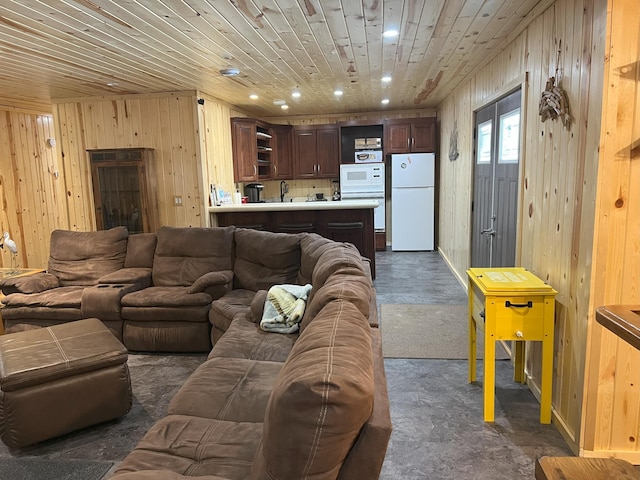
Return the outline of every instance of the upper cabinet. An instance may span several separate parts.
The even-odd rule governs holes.
[[[291,154],[292,146],[291,127],[286,125],[272,125],[255,119],[245,118],[231,118],[234,171],[235,182],[249,182],[259,180],[265,180],[291,178]]]
[[[436,120],[433,116],[428,118],[400,119],[387,121],[384,126],[384,150],[386,154],[405,153],[415,153],[434,152],[436,140],[435,135]]]
[[[293,130],[294,143],[293,166],[293,174],[295,179],[328,178],[339,178],[339,128],[337,124],[330,125],[314,125],[296,126]]]
[[[271,125],[272,140],[271,169],[271,179],[276,180],[287,180],[293,178],[293,140],[292,127],[288,125]]]

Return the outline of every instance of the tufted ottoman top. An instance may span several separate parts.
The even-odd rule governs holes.
[[[48,327],[9,334],[0,336],[0,390],[5,392],[14,391],[30,386],[46,383],[50,381],[104,368],[108,366],[121,364],[127,361],[128,351],[99,319],[86,319]]]

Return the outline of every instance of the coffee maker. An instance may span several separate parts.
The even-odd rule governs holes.
[[[260,203],[264,201],[260,199],[262,189],[264,188],[264,185],[259,183],[251,183],[244,186],[244,192],[246,197],[247,195],[249,203]]]

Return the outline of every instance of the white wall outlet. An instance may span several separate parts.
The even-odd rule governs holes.
[[[174,206],[181,206],[183,205],[183,201],[182,196],[174,196]]]

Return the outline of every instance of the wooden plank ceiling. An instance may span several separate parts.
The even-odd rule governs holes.
[[[365,111],[435,108],[465,77],[487,62],[509,38],[521,31],[528,18],[550,0],[211,0],[1,0],[0,5],[0,105],[18,102],[45,105],[64,99],[88,96],[188,90],[199,90],[259,116],[339,113]],[[229,67],[241,70],[237,77],[223,77],[218,71]],[[382,32],[390,29],[399,31],[397,38],[383,38]],[[272,102],[283,99],[290,107],[286,112]],[[293,89],[300,89],[300,99],[291,98]],[[380,81],[385,74],[392,77],[390,84]],[[334,96],[334,89],[344,90],[341,97]],[[381,105],[382,98],[389,98],[389,105]],[[259,95],[256,101],[248,97],[253,93]]]

